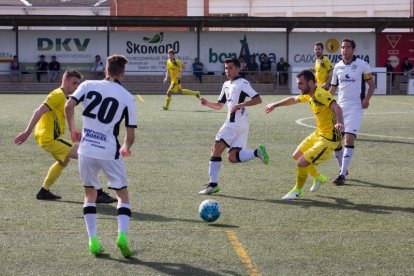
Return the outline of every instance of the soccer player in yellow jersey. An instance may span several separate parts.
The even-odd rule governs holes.
[[[25,130],[17,135],[14,141],[18,146],[25,142],[35,128],[34,134],[37,142],[45,151],[50,153],[56,161],[50,168],[41,188],[36,197],[38,200],[56,200],[62,197],[50,192],[50,188],[61,174],[64,168],[69,162],[70,159],[77,159],[77,153],[78,145],[73,143],[64,137],[65,129],[65,120],[64,108],[68,95],[73,93],[81,82],[82,76],[77,70],[69,70],[64,72],[61,86],[50,93],[45,100],[34,112]],[[97,191],[100,196],[97,200],[98,203],[109,203],[118,201],[111,197],[100,189]]]
[[[333,68],[332,64],[329,58],[323,55],[323,53],[324,47],[322,42],[317,42],[314,46],[314,51],[316,56],[315,65],[315,75],[316,81],[318,86],[326,90],[328,90],[329,89],[332,76]]]
[[[187,89],[183,89],[181,85],[181,76],[185,69],[185,67],[181,60],[177,59],[175,56],[175,51],[172,49],[168,49],[168,59],[166,63],[166,73],[164,83],[168,81],[169,76],[171,83],[167,91],[166,103],[163,107],[164,110],[168,110],[172,99],[172,93],[178,93],[186,95],[192,95],[200,99],[200,91],[194,91]]]
[[[293,158],[297,161],[296,186],[281,199],[286,200],[298,199],[304,194],[304,185],[308,176],[311,175],[314,180],[310,191],[314,192],[318,190],[321,184],[325,184],[328,178],[317,171],[316,166],[322,162],[329,159],[335,149],[339,145],[341,138],[341,134],[344,129],[342,110],[328,91],[316,86],[314,74],[308,70],[304,70],[297,75],[297,87],[301,91],[301,95],[289,97],[280,101],[266,105],[265,110],[266,114],[272,112],[276,107],[287,106],[299,103],[309,103],[314,115],[316,122],[316,130],[302,141],[293,154]]]

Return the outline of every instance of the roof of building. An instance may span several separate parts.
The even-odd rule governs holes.
[[[10,7],[14,6],[19,7],[110,7],[110,1],[106,0],[0,0],[0,6],[6,6]]]
[[[298,28],[307,28],[314,29],[331,28],[374,29],[379,32],[387,28],[404,29],[412,29],[414,25],[414,17],[406,18],[397,17],[393,18],[387,17],[365,17],[361,18],[351,17],[322,17],[318,18],[312,17],[244,17],[188,16],[184,17],[164,16],[104,16],[42,15],[2,15],[0,18],[0,26],[51,26],[52,21],[54,26],[64,26],[69,27],[73,26],[114,27],[184,27],[193,28],[214,27],[237,28],[284,28],[288,31]]]

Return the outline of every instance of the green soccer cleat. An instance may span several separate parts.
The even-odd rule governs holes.
[[[118,235],[118,237],[116,243],[117,247],[120,249],[121,253],[124,257],[129,257],[131,256],[132,252],[129,247],[128,244],[127,238],[127,234],[124,232],[120,232]]]
[[[323,175],[324,174],[319,174],[318,176],[314,178],[313,184],[311,188],[310,187],[310,192],[315,192],[319,189],[321,185],[325,184],[327,181],[327,176]]]
[[[103,253],[104,251],[104,249],[99,240],[97,237],[94,237],[89,239],[89,250],[91,254],[98,255]]]
[[[270,164],[269,163],[269,156],[264,145],[259,145],[258,147],[257,154],[259,159],[266,165]]]
[[[293,188],[290,192],[283,197],[282,200],[292,200],[299,199],[304,194],[304,190],[302,187],[301,189]]]
[[[195,95],[199,100],[201,96],[201,94],[199,91],[195,91],[196,94]]]
[[[168,111],[170,109],[168,107],[164,106],[162,107],[164,111]]]

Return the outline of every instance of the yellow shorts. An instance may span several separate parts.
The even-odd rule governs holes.
[[[310,163],[317,165],[331,158],[333,152],[337,147],[339,145],[339,141],[335,142],[330,141],[323,137],[312,133],[302,141],[302,143],[298,146],[298,150],[303,153],[304,158]]]
[[[41,145],[42,147],[45,151],[50,153],[57,161],[61,161],[62,162],[65,160],[72,149],[74,145],[71,141],[67,139],[62,136],[60,136],[55,140],[53,140],[49,143],[45,143]]]
[[[180,80],[176,80],[178,81],[171,82],[171,83],[168,90],[169,91],[176,93],[178,93],[178,91],[182,89],[181,83]]]

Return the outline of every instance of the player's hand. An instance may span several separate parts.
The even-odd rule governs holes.
[[[23,132],[19,134],[15,137],[14,142],[15,144],[20,145],[26,141],[30,134],[30,133]]]
[[[166,79],[165,77],[163,81],[165,84],[168,80],[167,76]]]
[[[71,140],[74,142],[80,142],[81,138],[81,132],[78,130],[76,129],[70,132]]]
[[[362,108],[365,109],[369,107],[369,100],[365,99],[362,101]]]
[[[124,146],[122,146],[120,150],[120,153],[123,158],[126,158],[131,156],[132,155],[130,150]]]
[[[264,109],[265,113],[269,113],[273,111],[276,107],[277,106],[273,103],[269,103],[271,104],[266,105]]]
[[[243,105],[241,104],[235,104],[237,105],[233,105],[231,109],[231,113],[235,112],[239,109],[243,107]]]
[[[341,132],[341,133],[345,131],[344,125],[341,123],[336,123],[335,125],[335,129],[336,129]]]
[[[200,101],[203,106],[206,106],[208,104],[208,100],[202,97],[201,96]]]

